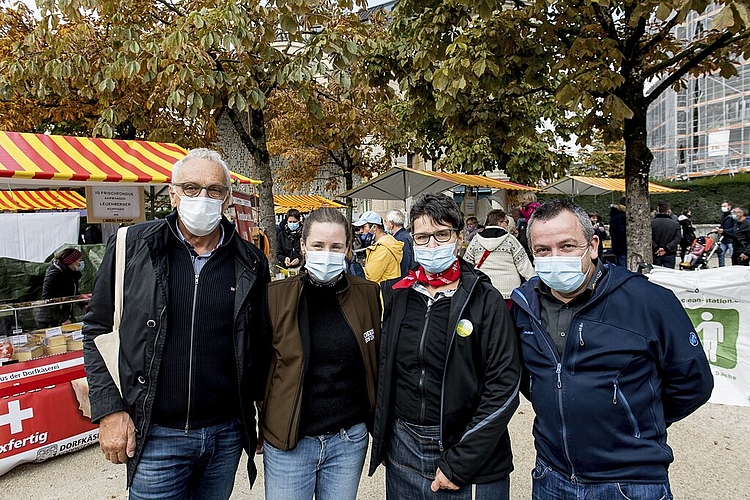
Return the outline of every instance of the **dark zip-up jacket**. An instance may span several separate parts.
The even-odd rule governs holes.
[[[487,483],[506,478],[513,468],[507,425],[517,407],[521,368],[516,337],[504,300],[486,276],[461,259],[461,282],[451,298],[449,329],[446,333],[447,347],[440,405],[440,445],[443,452],[438,464],[442,472],[454,483],[461,486],[473,483]],[[394,420],[396,352],[401,323],[406,313],[407,294],[414,293],[411,289],[392,289],[397,280],[382,283],[384,311],[377,407],[373,432],[373,444],[369,475],[373,473],[388,453]]]
[[[712,374],[695,330],[681,304],[671,291],[648,281],[644,275],[633,273],[622,267],[607,265],[607,272],[597,284],[589,301],[572,319],[562,357],[558,354],[551,336],[542,325],[539,298],[535,288],[538,278],[533,278],[513,292],[513,314],[520,340],[524,364],[524,393],[532,403],[536,414],[533,432],[538,456],[554,469],[575,481],[652,483],[667,481],[667,468],[674,458],[667,441],[666,426],[689,415],[709,399],[713,386]]]
[[[655,253],[660,247],[665,250],[667,255],[675,255],[678,249],[678,245],[681,238],[681,225],[667,214],[658,213],[651,221],[652,233],[652,251]]]
[[[265,440],[275,447],[285,451],[294,449],[297,445],[304,378],[307,367],[306,362],[309,357],[309,329],[299,313],[302,291],[307,279],[307,273],[276,281],[268,285],[268,305],[273,339],[272,358],[266,391],[263,416],[261,423]],[[360,348],[365,369],[366,381],[371,413],[374,413],[378,367],[378,354],[381,332],[380,290],[376,283],[345,273],[343,278],[348,282],[337,294],[342,313],[354,334]]]
[[[175,210],[165,219],[133,225],[126,234],[126,262],[122,318],[120,329],[120,380],[123,393],[121,397],[94,343],[96,336],[112,331],[114,307],[115,237],[111,237],[94,285],[94,289],[84,321],[84,360],[90,391],[92,422],[97,423],[104,417],[118,411],[127,411],[136,426],[136,454],[127,463],[127,485],[131,484],[150,424],[167,327],[166,318],[170,264],[168,258],[169,246],[177,244],[175,229],[177,214]],[[257,476],[253,458],[257,441],[254,402],[261,400],[267,374],[270,346],[265,285],[271,280],[267,260],[253,245],[241,239],[232,224],[222,217],[226,245],[233,255],[234,263],[234,347],[244,432],[243,446],[251,458],[247,463],[250,485]]]

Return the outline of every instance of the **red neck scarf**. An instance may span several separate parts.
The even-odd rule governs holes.
[[[416,282],[435,287],[438,287],[453,283],[460,278],[461,274],[459,261],[457,258],[452,265],[447,269],[439,273],[432,275],[428,275],[421,265],[415,270],[410,270],[408,275],[393,285],[392,288],[395,289],[409,288]]]

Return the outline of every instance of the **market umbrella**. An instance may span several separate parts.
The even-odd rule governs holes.
[[[625,179],[617,178],[609,178],[578,176],[569,175],[561,179],[548,185],[541,190],[541,194],[560,194],[573,197],[584,196],[588,195],[597,196],[613,192],[626,192]],[[670,193],[687,192],[686,190],[676,189],[649,182],[649,193]]]

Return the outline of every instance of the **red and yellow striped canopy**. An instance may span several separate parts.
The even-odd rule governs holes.
[[[322,207],[341,208],[346,206],[321,196],[315,195],[294,195],[274,194],[274,210],[276,214],[284,214],[290,209],[296,209],[304,213],[310,212]]]
[[[45,181],[49,185],[69,184],[74,185],[97,183],[164,184],[170,182],[172,165],[187,154],[186,150],[175,144],[146,141],[91,138],[11,132],[0,132],[0,183],[14,181]],[[233,173],[232,179],[243,184],[260,183],[247,177]]]
[[[63,190],[57,191],[41,190],[43,191],[28,191],[21,190],[17,191],[0,191],[0,210],[7,210],[11,211],[24,210],[81,210],[86,209],[86,202],[84,197],[74,191]]]

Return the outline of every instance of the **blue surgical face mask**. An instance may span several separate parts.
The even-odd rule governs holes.
[[[738,221],[739,216],[736,214],[732,213],[731,216],[732,219],[736,221],[737,219]]]
[[[299,222],[289,222],[288,221],[287,226],[291,231],[296,231],[298,228],[299,230]]]
[[[82,261],[76,266],[75,270],[79,272],[82,272],[84,269],[85,267],[85,263],[86,262]]]
[[[456,261],[455,250],[455,243],[446,243],[433,248],[416,246],[414,248],[414,252],[415,260],[423,267],[425,271],[431,274],[436,274],[449,268]]]
[[[586,274],[582,270],[583,259],[588,253],[588,246],[583,255],[579,257],[564,257],[560,256],[540,257],[535,257],[534,263],[536,272],[540,279],[551,288],[561,293],[571,293],[579,289],[586,279]]]
[[[306,258],[305,267],[310,274],[314,277],[316,281],[323,283],[329,282],[340,275],[346,268],[345,254],[339,252],[317,251],[307,251],[305,257]]]

